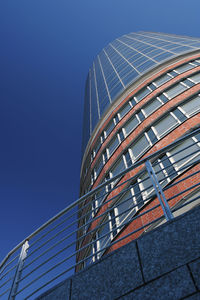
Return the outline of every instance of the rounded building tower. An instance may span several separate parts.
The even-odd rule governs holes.
[[[98,259],[105,253],[113,250],[138,237],[146,231],[152,229],[151,225],[145,228],[145,219],[153,223],[154,219],[159,217],[160,211],[151,211],[151,207],[155,206],[158,200],[155,191],[150,185],[147,171],[140,167],[123,174],[118,180],[110,183],[111,179],[121,172],[126,170],[142,159],[162,149],[173,142],[198,128],[200,121],[200,39],[190,37],[159,33],[145,32],[138,32],[125,35],[113,41],[101,51],[94,61],[89,71],[86,83],[85,94],[83,132],[82,160],[80,192],[81,196],[96,188],[101,184],[109,180],[109,184],[100,189],[80,206],[79,219],[79,231],[77,241],[77,262],[81,262],[77,270]],[[175,200],[170,202],[170,207],[176,206],[183,199],[181,193],[183,186],[186,191],[192,180],[181,182],[181,176],[188,176],[192,172],[197,174],[192,178],[193,183],[199,182],[198,164],[200,141],[200,134],[194,133],[189,139],[185,140],[178,146],[158,156],[153,163],[154,169],[163,188],[168,187],[166,191],[169,198],[178,193],[180,194]],[[190,189],[184,193],[184,200],[200,193],[198,189]],[[128,180],[131,176],[132,180],[125,185],[120,185],[120,182]],[[119,240],[110,247],[110,243]],[[191,148],[194,152],[191,156]],[[134,234],[130,234],[134,228]],[[128,237],[122,239],[123,235]],[[86,234],[91,231],[90,235]]]

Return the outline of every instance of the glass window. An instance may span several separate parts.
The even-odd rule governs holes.
[[[168,182],[168,179],[166,179],[167,174],[165,170],[164,171],[164,166],[162,162],[163,157],[158,159],[152,164],[152,165],[158,180],[161,186],[165,186]],[[166,157],[165,155],[164,157]]]
[[[89,246],[86,250],[86,259],[84,263],[85,263],[85,266],[87,266],[93,262],[94,260],[93,256],[92,255],[93,253],[92,246]]]
[[[95,167],[96,177],[98,176],[100,172],[103,167],[103,161],[102,156],[99,161],[97,163]]]
[[[94,158],[100,148],[101,146],[101,140],[99,137],[95,145],[93,152],[93,156]]]
[[[114,136],[114,138],[111,142],[108,147],[109,154],[109,158],[118,146],[119,145],[119,141],[117,135],[115,138]]]
[[[142,192],[142,195],[144,199],[148,198],[149,196],[154,190],[151,179],[150,178],[147,172],[144,173],[144,174],[140,176],[139,180],[140,184],[139,184],[141,188]]]
[[[136,92],[135,96],[138,102],[140,101],[150,93],[150,90],[146,87],[145,87],[137,93]]]
[[[112,169],[111,172],[113,176],[113,177],[120,173],[121,172],[125,169],[125,165],[124,164],[123,158],[120,158],[120,159]]]
[[[154,125],[154,129],[155,128],[157,133],[159,137],[161,137],[166,133],[176,126],[178,123],[178,121],[170,114],[169,114],[163,118]]]
[[[129,151],[126,151],[124,154],[127,167],[130,167],[132,165],[132,161],[130,156]]]
[[[142,111],[139,111],[137,114],[141,122],[145,120],[145,116],[143,115]]]
[[[187,114],[190,116],[198,112],[199,110],[200,112],[200,96],[198,95],[194,97],[195,98],[190,99],[186,102],[185,103],[180,105],[181,109]]]
[[[134,213],[136,212],[136,208],[133,208],[134,205],[133,198],[131,191],[130,190],[124,194],[120,199],[118,203],[116,204],[118,220],[118,226],[122,225],[125,222],[129,221]]]
[[[155,134],[153,130],[152,129],[151,127],[147,132],[147,134],[152,144],[156,143],[158,139]]]
[[[133,107],[137,104],[134,98],[132,97],[130,100],[131,103]]]
[[[105,196],[105,187],[102,188],[98,191],[95,193],[95,207],[98,208],[101,204],[102,203]]]
[[[171,154],[175,162],[175,165],[178,170],[182,167],[185,166],[187,166],[187,164],[191,164],[191,163],[196,161],[200,156],[200,149],[198,145],[199,144],[194,144],[194,140],[192,138],[190,139],[185,141],[180,145],[171,150],[170,149],[170,154]],[[180,153],[177,153],[178,152]]]
[[[107,153],[106,149],[103,153],[103,159],[104,165],[106,163],[108,159]]]
[[[130,149],[131,149],[132,152],[135,159],[143,153],[149,146],[149,142],[144,134],[143,136],[138,139],[137,142],[136,142],[132,145]]]
[[[104,219],[103,223],[100,228],[97,232],[99,248],[98,250],[103,248],[107,245],[110,240],[110,228],[108,220],[108,216],[107,215],[105,219]],[[105,223],[107,224],[104,224]]]
[[[154,99],[146,105],[144,106],[142,110],[145,112],[146,116],[148,116],[160,107],[163,104],[159,101],[160,100],[156,98]]]
[[[171,181],[177,174],[177,173],[175,169],[167,155],[165,155],[161,158],[160,159],[160,160],[163,166],[166,173],[169,177],[168,177]]]
[[[124,139],[124,135],[122,129],[118,131],[118,135],[121,143]]]
[[[117,113],[114,117],[114,121],[116,125],[119,121],[119,118]]]
[[[131,108],[130,103],[129,102],[125,104],[123,108],[119,111],[120,118],[123,118],[126,114]]]
[[[108,125],[105,130],[106,136],[107,137],[113,129],[115,126],[114,122],[113,121],[112,119],[111,121]]]
[[[148,85],[151,90],[154,91],[157,87],[153,84],[155,83],[152,83]]]
[[[139,123],[138,118],[137,120],[136,116],[135,116],[129,120],[124,126],[124,129],[127,136]]]
[[[183,122],[188,118],[179,110],[181,109],[175,108],[177,109],[173,110],[173,114],[182,122]]]
[[[109,214],[111,219],[111,223],[112,233],[111,232],[112,238],[115,236],[116,236],[117,232],[117,227],[115,215],[114,210],[113,208],[112,210],[110,210]]]
[[[186,72],[187,71],[193,68],[194,68],[194,66],[189,64],[183,64],[185,65],[181,65],[180,67],[175,68],[175,72],[176,71],[180,73]]]
[[[161,94],[158,96],[160,100],[164,103],[168,102],[168,98],[163,94]]]
[[[189,87],[191,87],[195,85],[195,83],[188,79],[184,79],[186,80],[181,81]]]
[[[179,83],[175,85],[166,91],[165,92],[170,99],[176,96],[181,93],[187,89],[188,88],[180,83]]]
[[[134,69],[132,72],[131,70],[131,72],[127,74],[127,76],[122,78],[123,83],[126,85],[128,85],[130,82],[132,80],[139,75],[138,74]]]
[[[200,81],[200,73],[198,73],[194,75],[189,77],[189,79],[190,79],[196,83],[199,83]]]
[[[168,73],[174,77],[178,76],[178,73],[175,71],[173,70]]]
[[[140,187],[138,181],[134,182],[132,186],[134,193],[134,201],[136,202],[137,206],[138,209],[144,205],[144,201],[143,196],[141,192]]]
[[[158,79],[154,80],[154,83],[159,87],[160,86],[171,79],[173,78],[168,74],[163,74],[165,75],[160,76]]]
[[[200,65],[200,60],[198,58],[197,60],[193,61],[194,64],[199,65]]]

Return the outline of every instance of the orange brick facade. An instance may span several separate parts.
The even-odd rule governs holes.
[[[199,83],[173,98],[161,106],[136,127],[120,144],[105,164],[95,181],[91,189],[93,189],[103,182],[104,177],[122,154],[136,139],[147,128],[168,111],[175,107],[186,99],[197,94],[200,90],[200,83]],[[155,196],[151,201],[147,202],[142,208],[138,210],[132,221],[121,230],[114,238],[112,242],[117,242],[106,250],[106,254],[137,238],[149,228],[145,225],[163,216],[163,212],[160,206],[152,210],[152,208],[158,206],[159,202]],[[92,171],[99,158],[102,154],[106,147],[124,124],[146,103],[182,79],[186,78],[199,71],[200,67],[200,66],[180,74],[153,91],[138,103],[119,121],[107,138],[101,146],[97,154],[93,160],[89,165],[85,178],[82,174],[81,189],[82,193],[88,185],[90,181]],[[169,202],[170,207],[172,207],[193,190],[192,188],[183,193],[181,192],[199,182],[199,176],[200,166],[197,164],[170,182],[171,186],[165,192],[166,199],[171,199]],[[83,171],[86,163],[90,160],[90,154],[103,130],[124,104],[140,90],[155,79],[182,64],[198,58],[199,54],[181,60],[171,65],[156,73],[142,83],[127,96],[120,103],[110,114],[105,120],[100,128],[96,133],[96,135],[91,144],[88,148],[82,170]],[[144,158],[170,144],[187,133],[192,129],[200,126],[200,112],[189,118],[158,141],[149,149],[144,154],[140,159]],[[79,243],[83,248],[90,242],[96,227],[101,223],[101,214],[105,215],[106,211],[112,206],[112,202],[108,200],[118,195],[124,189],[126,185],[122,185],[108,194],[108,195],[103,201],[107,203],[101,207],[95,216],[96,220],[92,222],[88,229],[88,232],[92,230],[92,234],[88,236]],[[143,166],[133,170],[125,175],[120,179],[119,184],[135,176],[142,170]],[[77,261],[83,260],[86,250],[82,250],[77,257]],[[194,172],[198,173],[182,182],[181,179],[188,176]],[[91,201],[90,197],[85,203]],[[178,198],[173,196],[179,194]],[[80,222],[79,227],[83,224]]]

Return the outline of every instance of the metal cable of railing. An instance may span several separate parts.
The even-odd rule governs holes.
[[[105,223],[101,224],[101,226],[100,227],[103,226]],[[145,224],[146,227],[148,224]],[[101,239],[105,236],[101,237]],[[121,225],[124,226],[125,224]],[[123,213],[125,213],[124,211]],[[88,245],[86,247],[88,247]],[[21,280],[23,280],[22,278]],[[132,210],[132,207],[131,207]],[[25,275],[28,276],[28,275]],[[34,270],[32,272],[34,271]],[[153,209],[154,209],[154,208]],[[120,227],[120,226],[119,226]],[[106,236],[106,235],[105,235]],[[39,267],[39,266],[38,267]]]
[[[58,263],[54,266],[47,270],[45,273],[41,274],[40,275],[39,277],[35,279],[24,287],[24,288],[18,291],[18,294],[22,291],[28,287],[34,282],[41,278],[46,274],[60,265],[65,261],[66,261],[71,257],[67,257],[62,261]],[[133,234],[150,225],[159,220],[157,219],[153,221],[142,226],[136,230],[132,231],[129,235],[125,236],[109,245],[110,246],[111,246],[124,239]],[[81,249],[73,253],[71,256],[77,255],[81,250],[85,249],[89,246],[93,244],[93,242],[92,242],[90,243],[89,243]],[[66,273],[72,269],[70,268],[73,268],[80,264],[83,261],[80,261],[72,266],[63,273]],[[107,248],[107,246],[96,252],[96,254],[98,254],[106,250]],[[123,224],[119,226],[119,230],[122,226],[123,227],[129,223],[129,221],[128,221]],[[101,239],[102,239],[108,235],[106,234],[101,237]],[[155,207],[153,207],[153,208],[148,211],[152,211]],[[157,205],[158,208],[161,205]],[[162,217],[159,218],[163,218],[163,215]],[[146,213],[145,211],[144,215]],[[136,217],[135,219],[137,219]]]
[[[71,275],[91,263],[97,261],[104,254],[119,246],[119,242],[132,240],[168,220],[174,217],[172,213],[177,215],[199,203],[200,185],[199,181],[200,141],[194,136],[200,133],[199,128],[162,149],[136,162],[122,172],[104,182],[83,196],[63,210],[40,227],[12,250],[8,254],[0,266],[0,298],[9,299],[29,299],[36,295],[45,288],[57,283],[66,274]],[[123,176],[136,169],[132,176]],[[169,215],[165,215],[167,207]],[[190,185],[184,184],[191,180]],[[183,143],[188,139],[189,143]]]

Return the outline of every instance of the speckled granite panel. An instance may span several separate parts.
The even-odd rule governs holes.
[[[92,266],[86,270],[78,274],[72,278],[72,293],[71,300],[82,300],[87,299],[104,300],[114,299],[135,288],[143,284],[137,253],[135,243],[133,242],[119,249],[110,255],[106,257],[96,264]]]
[[[200,300],[200,293],[199,292],[195,294],[188,297],[184,298],[186,300]]]
[[[155,278],[199,257],[200,257],[200,224],[199,220],[200,212],[200,207],[199,207],[180,217],[169,223],[167,223],[144,236],[138,240],[138,246],[142,263],[143,270],[145,281],[147,281]]]
[[[200,259],[197,260],[193,262],[189,265],[194,278],[196,284],[199,290],[200,290]]]
[[[71,279],[69,279],[64,281],[47,291],[37,298],[35,299],[38,300],[69,300],[70,298],[70,291]]]
[[[127,300],[137,299],[138,300],[172,300],[180,299],[194,292],[195,292],[195,287],[189,273],[188,269],[185,266],[169,273],[158,279],[153,281],[146,285],[123,297],[120,297],[120,299]]]

